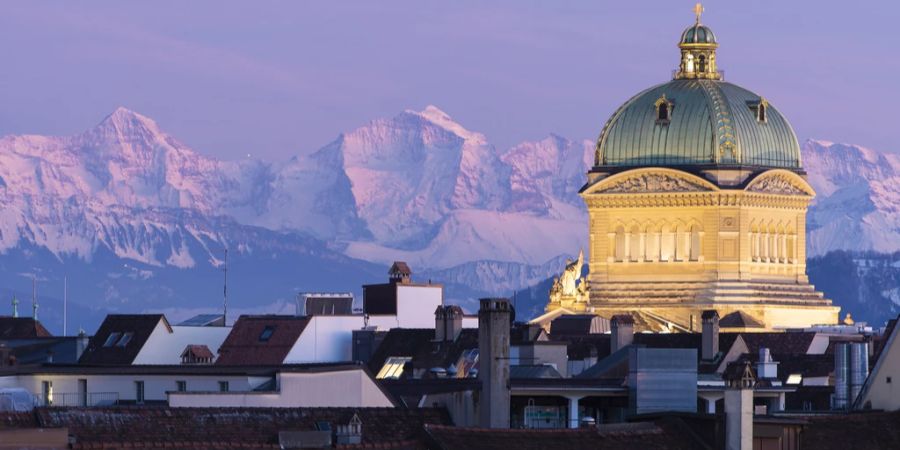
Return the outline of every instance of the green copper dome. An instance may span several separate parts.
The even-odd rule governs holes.
[[[710,28],[704,25],[698,23],[686,29],[682,34],[680,43],[684,44],[717,44],[716,37]]]
[[[648,89],[630,99],[615,112],[603,128],[597,144],[596,166],[638,167],[643,166],[701,166],[716,165],[800,169],[800,150],[796,136],[785,117],[759,95],[731,83],[708,79],[677,79]]]

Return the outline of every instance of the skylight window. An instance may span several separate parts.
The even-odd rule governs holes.
[[[122,335],[122,336],[118,341],[116,344],[117,347],[124,347],[130,342],[133,337],[134,333],[132,332],[127,332]]]
[[[382,368],[376,376],[376,379],[399,379],[403,373],[405,364],[412,361],[412,357],[388,357]]]
[[[269,341],[272,336],[274,332],[275,327],[273,326],[266,326],[259,336],[259,341],[264,342],[265,342]]]
[[[794,373],[796,374],[790,374],[786,381],[786,384],[791,385],[798,385],[802,383],[802,374],[798,374]]]
[[[111,347],[118,341],[122,334],[119,332],[113,332],[111,333],[110,333],[106,341],[104,342],[103,347]]]

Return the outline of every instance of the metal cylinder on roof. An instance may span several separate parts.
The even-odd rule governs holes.
[[[868,369],[869,365],[868,356],[868,345],[865,343],[851,343],[849,351],[849,406],[852,406],[859,394],[868,376]]]
[[[833,409],[847,409],[849,405],[849,378],[850,376],[849,369],[850,349],[848,344],[844,343],[840,343],[835,346],[834,355],[835,359],[834,378],[834,386]]]

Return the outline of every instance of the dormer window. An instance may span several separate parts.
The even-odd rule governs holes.
[[[760,98],[759,102],[748,102],[748,105],[753,113],[756,115],[756,118],[759,123],[767,123],[768,107],[768,102],[764,98]]]
[[[120,338],[122,334],[123,333],[117,332],[113,332],[108,335],[108,337],[105,342],[104,341],[103,347],[112,347]]]
[[[672,111],[674,104],[666,98],[664,93],[655,103],[656,113],[656,124],[666,125],[670,122],[671,118]]]
[[[126,347],[133,337],[134,333],[132,332],[125,332],[115,345],[118,347]]]

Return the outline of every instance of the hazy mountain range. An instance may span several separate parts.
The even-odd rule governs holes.
[[[418,278],[446,283],[448,299],[463,303],[485,294],[507,294],[542,281],[561,268],[563,259],[587,245],[586,214],[577,192],[592,158],[593,142],[553,136],[499,150],[481,133],[470,131],[433,105],[422,111],[404,111],[392,118],[375,120],[341,135],[315,152],[300,152],[288,161],[223,161],[192,150],[164,132],[153,120],[121,107],[86,132],[70,137],[8,136],[0,139],[0,278],[3,287],[30,297],[31,277],[36,277],[45,321],[58,321],[63,276],[68,276],[73,330],[80,322],[89,330],[106,311],[164,310],[176,318],[192,312],[220,308],[222,301],[223,263],[227,247],[230,310],[292,310],[291,301],[297,291],[341,290],[358,292],[360,284],[382,281],[391,260],[407,260]],[[803,144],[804,165],[819,194],[810,212],[810,255],[822,255],[831,250],[894,252],[900,250],[900,156],[856,146],[809,140]],[[23,301],[19,311],[30,313],[29,301]]]

